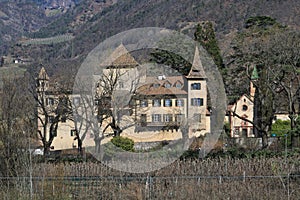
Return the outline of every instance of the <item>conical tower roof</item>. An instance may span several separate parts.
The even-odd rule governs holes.
[[[252,80],[257,80],[259,77],[258,72],[256,66],[254,66],[254,68],[252,72],[251,79]]]
[[[132,66],[134,67],[140,64],[132,57],[126,48],[123,44],[122,44],[118,46],[106,60],[102,63],[101,62],[101,66],[107,66],[124,67],[128,67]]]
[[[39,79],[44,80],[49,80],[49,77],[44,67],[43,66],[40,70],[38,77]]]
[[[206,77],[204,69],[201,61],[198,47],[196,45],[195,51],[193,63],[190,71],[187,77],[187,78],[192,79],[204,79],[208,78]]]

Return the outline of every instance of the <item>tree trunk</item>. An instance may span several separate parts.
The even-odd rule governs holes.
[[[100,136],[96,136],[94,139],[95,145],[95,152],[97,155],[101,155],[99,154],[104,152],[101,152],[101,142],[104,138],[104,136],[98,137]]]
[[[95,138],[94,140],[95,144],[95,153],[100,153],[100,144],[101,140],[99,138]]]
[[[268,146],[268,136],[267,132],[263,131],[261,134],[262,142],[262,149],[266,149]]]
[[[122,132],[122,130],[118,127],[116,127],[112,130],[114,130],[114,137],[120,136]]]
[[[50,149],[50,147],[48,143],[47,142],[43,144],[44,148],[44,159],[47,159],[45,158],[49,155]]]
[[[295,137],[295,129],[296,125],[295,120],[296,118],[294,114],[292,112],[291,114],[290,112],[289,117],[291,124],[291,133],[290,131],[291,137],[291,146],[292,148],[296,146],[296,138],[298,137]]]
[[[78,151],[80,154],[81,156],[83,152],[82,151],[82,141],[78,135]]]

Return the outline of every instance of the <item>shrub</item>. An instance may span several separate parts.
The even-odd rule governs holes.
[[[131,139],[125,137],[119,136],[115,137],[110,141],[116,146],[119,147],[124,150],[127,151],[133,152],[134,150],[134,141]]]

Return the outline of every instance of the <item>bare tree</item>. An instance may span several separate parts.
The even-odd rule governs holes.
[[[233,63],[245,66],[246,69],[252,66],[256,66],[259,75],[258,79],[252,80],[248,74],[250,80],[256,88],[254,102],[254,117],[253,121],[244,118],[235,114],[238,117],[252,124],[253,124],[256,135],[262,138],[263,148],[268,147],[267,139],[268,135],[271,130],[272,124],[276,110],[279,107],[277,99],[280,92],[285,90],[286,97],[291,104],[288,109],[291,117],[294,115],[294,107],[298,94],[299,87],[298,83],[298,78],[296,67],[300,61],[296,52],[296,46],[299,44],[292,44],[296,37],[289,33],[291,32],[276,23],[271,26],[267,25],[264,29],[254,26],[255,27],[250,27],[238,38],[235,46],[236,56]]]
[[[85,111],[87,111],[88,106],[90,106],[89,101],[86,101],[85,96],[81,95],[77,96],[73,96],[73,102],[70,102],[71,105],[72,103],[72,112],[73,114],[71,119],[74,123],[75,128],[75,132],[76,138],[75,136],[74,140],[77,140],[78,148],[78,150],[81,154],[82,152],[82,148],[84,139],[85,139],[90,127],[90,125],[89,120],[87,120],[89,117],[89,113]]]
[[[100,150],[100,142],[104,139],[105,135],[108,136],[119,136],[126,129],[135,125],[135,118],[133,114],[132,110],[134,106],[134,99],[133,95],[139,83],[139,78],[137,74],[136,69],[127,69],[112,68],[108,69],[105,69],[99,78],[97,82],[95,97],[95,101],[97,102],[96,111],[97,109],[97,121],[95,124],[95,120],[91,123],[92,129],[95,133],[97,128],[98,131],[95,135],[96,152]],[[113,133],[108,133],[110,129]],[[94,126],[97,124],[99,126]]]
[[[31,152],[30,145],[35,142],[34,130],[35,124],[33,118],[34,107],[32,105],[32,99],[27,90],[28,82],[27,76],[1,77],[0,116],[0,158],[2,162],[0,164],[0,177],[7,177],[0,183],[5,183],[8,188],[7,194],[10,195],[9,184],[13,183],[12,187],[18,183],[18,187],[23,188],[25,184],[21,181],[17,183],[8,177],[14,176],[12,177],[28,176],[28,172],[30,172],[31,160],[28,159]],[[3,184],[0,188],[5,188]],[[26,182],[26,187],[29,185]]]
[[[284,97],[288,101],[284,101],[283,106],[286,107],[288,112],[291,123],[291,127],[292,133],[294,129],[295,129],[299,112],[299,101],[300,81],[300,77],[299,73],[298,68],[300,64],[300,53],[298,49],[300,48],[300,34],[292,31],[288,31],[280,34],[275,35],[270,42],[270,48],[269,48],[274,56],[273,61],[274,63],[268,68],[274,78],[273,82],[276,87],[276,93]],[[292,143],[294,143],[294,132],[292,134]]]
[[[68,119],[72,113],[70,103],[69,96],[71,92],[64,88],[60,88],[58,84],[52,85],[49,84],[49,78],[45,71],[41,70],[38,78],[33,85],[30,90],[31,93],[36,103],[37,111],[35,112],[35,116],[38,120],[38,124],[39,128],[38,133],[39,137],[43,144],[44,150],[44,156],[48,155],[53,141],[57,134],[59,123]]]

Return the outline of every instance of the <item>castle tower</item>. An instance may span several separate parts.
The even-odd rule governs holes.
[[[40,70],[39,75],[38,73],[37,84],[37,91],[39,91],[39,92],[47,90],[49,86],[49,77],[44,67],[43,66]]]
[[[187,116],[190,122],[193,122],[194,125],[191,126],[192,132],[200,131],[202,130],[206,130],[206,121],[207,99],[207,78],[204,71],[202,63],[200,58],[199,51],[198,47],[196,47],[194,57],[193,63],[190,71],[187,77],[188,89],[188,99],[187,112]]]

